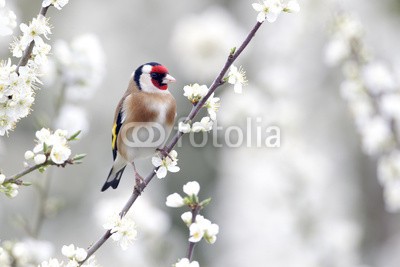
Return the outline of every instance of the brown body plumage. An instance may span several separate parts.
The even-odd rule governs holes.
[[[176,102],[174,98],[167,88],[166,83],[176,81],[173,77],[169,75],[167,71],[160,76],[158,82],[152,78],[148,79],[147,75],[152,75],[151,69],[147,74],[149,64],[145,64],[138,68],[130,80],[127,90],[118,104],[115,113],[112,131],[112,144],[114,163],[106,182],[101,190],[103,191],[110,187],[116,188],[118,184],[127,163],[131,163],[135,170],[136,177],[141,177],[137,174],[134,162],[137,158],[142,158],[150,156],[154,153],[156,148],[162,148],[170,133],[174,124],[176,115]],[[149,128],[145,127],[150,127],[150,130],[155,132],[160,131],[159,135],[152,137],[159,140],[141,140],[146,138],[146,132]],[[142,138],[132,138],[135,134]],[[141,72],[139,76],[137,72]]]

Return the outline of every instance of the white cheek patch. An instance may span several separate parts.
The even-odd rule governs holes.
[[[150,73],[152,69],[152,66],[150,65],[144,65],[142,68],[142,73]]]
[[[158,90],[153,84],[150,76],[146,74],[142,74],[140,78],[140,83],[142,91],[147,92],[154,92]]]

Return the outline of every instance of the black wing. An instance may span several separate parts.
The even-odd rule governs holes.
[[[122,109],[120,109],[116,120],[114,123],[112,130],[112,146],[113,160],[115,160],[117,155],[118,148],[117,147],[117,138],[122,125]]]

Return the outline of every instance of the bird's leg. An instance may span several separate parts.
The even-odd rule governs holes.
[[[165,147],[163,148],[156,148],[156,151],[160,152],[164,157],[164,158],[168,157],[172,160],[171,156],[169,154],[166,150]]]
[[[133,169],[134,167],[135,177],[135,185],[134,190],[138,191],[140,194],[143,190],[145,185],[145,181],[143,177],[138,173],[135,165],[133,161],[132,160]]]

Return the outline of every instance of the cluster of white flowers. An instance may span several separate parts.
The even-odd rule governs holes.
[[[68,0],[43,0],[42,5],[42,7],[46,7],[52,5],[59,10],[60,10],[70,1]]]
[[[47,18],[40,14],[28,24],[21,23],[20,28],[22,35],[14,40],[11,46],[13,56],[17,58],[28,57],[27,63],[23,66],[18,67],[12,64],[10,59],[0,62],[0,136],[4,135],[14,128],[16,124],[21,118],[25,117],[29,114],[31,106],[34,101],[34,90],[40,82],[39,78],[42,74],[41,68],[47,61],[47,56],[50,52],[51,46],[45,43],[43,38],[48,39],[48,35],[51,34],[51,28]],[[68,1],[50,1],[44,0],[43,6],[53,4],[57,7],[61,8]],[[31,44],[34,45],[31,55],[24,55],[24,51],[28,49]],[[12,26],[14,23],[13,15],[8,15],[9,20],[8,25]],[[0,7],[4,5],[2,0]],[[3,22],[0,28],[4,28]],[[3,15],[0,20],[4,20]]]
[[[209,91],[207,86],[205,85],[200,85],[196,83],[192,85],[188,85],[184,86],[183,91],[184,89],[184,93],[183,95],[187,97],[189,101],[193,102],[191,103],[193,104],[197,104],[208,92]]]
[[[85,249],[77,247],[73,244],[71,244],[68,246],[64,245],[61,250],[62,254],[68,258],[68,260],[65,264],[64,262],[54,258],[50,258],[50,259],[42,262],[38,267],[76,267],[80,266],[85,267],[99,267],[99,266],[96,262],[95,257],[93,256],[86,260],[87,256],[87,253]],[[80,262],[84,261],[86,259],[85,263],[81,265]]]
[[[213,92],[202,107],[207,108],[208,116],[202,118],[199,122],[194,122],[192,126],[189,122],[180,122],[178,126],[178,130],[183,133],[198,132],[207,132],[212,130],[214,122],[217,118],[217,112],[220,107],[220,97],[215,97]],[[234,89],[235,93],[242,93],[242,88],[247,82],[244,69],[231,65],[227,76],[225,79],[228,83],[234,85]],[[192,85],[188,85],[183,88],[184,94],[193,105],[195,105],[204,97],[209,93],[209,88],[205,85],[200,85],[196,83]]]
[[[71,262],[67,265],[70,266],[78,266],[79,263],[87,258],[87,253],[85,249],[77,247],[76,248],[74,244],[70,244],[69,246],[64,245],[61,250],[63,255],[67,257],[70,261]]]
[[[29,150],[25,152],[25,160],[33,160],[36,165],[44,164],[49,158],[54,164],[62,164],[70,158],[71,151],[68,145],[67,131],[59,129],[57,129],[53,134],[49,129],[43,128],[36,132],[37,143],[33,150]]]
[[[5,36],[13,34],[13,30],[16,26],[17,25],[16,20],[16,16],[14,12],[5,7],[6,3],[5,0],[0,0],[0,36]]]
[[[3,241],[0,246],[0,266],[3,267],[36,267],[40,262],[49,257],[53,252],[53,247],[51,243],[47,241],[38,240],[32,239],[26,239],[19,241]]]
[[[397,166],[399,138],[396,134],[400,128],[400,85],[389,68],[381,62],[373,61],[364,44],[363,37],[363,28],[359,21],[347,14],[337,16],[333,27],[332,38],[326,47],[326,62],[330,65],[342,64],[342,71],[345,78],[341,86],[341,95],[347,101],[354,118],[362,140],[362,146],[365,153],[371,156],[379,157],[378,165],[378,174],[379,180],[384,189],[384,196],[387,209],[392,212],[400,210],[400,198],[398,193],[400,188],[400,172],[397,172]]]
[[[168,156],[163,159],[162,158],[158,156],[152,157],[152,163],[155,167],[159,167],[158,168],[156,172],[156,176],[160,179],[165,178],[167,174],[168,171],[174,173],[179,171],[180,169],[177,165],[178,158],[177,157],[178,153],[174,150],[172,150],[168,155]]]
[[[185,258],[183,258],[178,261],[178,262],[173,265],[175,267],[200,267],[199,263],[196,261],[194,261],[190,262],[189,259]]]
[[[13,183],[4,183],[6,178],[4,174],[0,174],[0,192],[3,193],[10,198],[13,198],[17,196],[18,194],[18,190],[19,186],[17,184]]]
[[[178,130],[183,133],[198,132],[202,131],[207,132],[211,130],[216,119],[216,113],[220,106],[220,98],[214,96],[213,92],[203,106],[205,108],[206,108],[209,116],[204,117],[198,122],[194,122],[193,126],[189,123],[180,122],[178,126]],[[200,85],[196,83],[192,85],[188,85],[184,87],[184,94],[192,104],[196,105],[200,100],[208,94],[209,90],[206,85]]]
[[[192,216],[191,212],[187,212],[183,214],[182,214],[181,218],[189,227],[190,232],[190,236],[189,241],[192,242],[196,243],[200,241],[201,241],[203,237],[208,243],[213,244],[214,244],[217,238],[217,234],[219,233],[219,227],[217,224],[211,223],[211,221],[205,218],[201,215],[197,215],[195,220],[193,223],[191,217]]]
[[[199,242],[204,238],[209,244],[214,244],[217,238],[217,234],[219,233],[219,226],[216,224],[214,224],[203,216],[198,214],[196,210],[202,208],[209,203],[210,199],[200,202],[198,196],[200,190],[200,186],[198,182],[194,181],[190,181],[183,186],[183,190],[186,195],[187,196],[183,197],[177,193],[170,194],[166,199],[166,205],[169,207],[178,208],[186,205],[190,207],[191,211],[186,212],[181,215],[181,218],[188,227],[190,232],[189,242],[195,243]],[[190,263],[188,259],[184,258],[186,259],[182,259],[177,263],[173,266],[199,266],[197,262]]]
[[[253,3],[252,5],[254,9],[258,12],[257,21],[261,23],[265,21],[266,20],[271,23],[275,21],[280,14],[281,12],[294,13],[299,12],[300,8],[299,4],[298,4],[297,0],[291,0],[287,2],[286,1],[278,0],[265,0],[261,3]]]
[[[110,231],[112,235],[111,237],[114,241],[119,242],[120,247],[124,250],[128,249],[128,248],[133,242],[137,236],[136,224],[132,217],[128,212],[125,216],[121,218],[119,214],[115,213],[110,217],[108,222],[102,225],[105,229]]]

